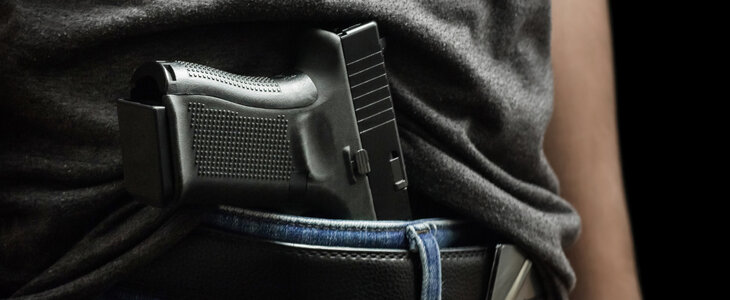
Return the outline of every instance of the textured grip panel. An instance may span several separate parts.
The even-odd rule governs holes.
[[[288,126],[288,121],[285,116],[280,115],[275,118],[240,116],[238,112],[229,110],[208,108],[202,103],[190,102],[187,107],[191,117],[190,123],[193,133],[193,141],[192,146],[194,153],[198,176],[230,177],[235,178],[267,180],[290,180],[292,170],[292,158],[290,148],[290,141],[287,134]]]
[[[272,78],[259,76],[246,76],[229,73],[221,70],[199,64],[181,61],[175,61],[179,64],[185,67],[190,77],[197,78],[202,78],[216,81],[236,87],[258,92],[275,93],[281,93],[281,89],[278,83],[273,80]]]

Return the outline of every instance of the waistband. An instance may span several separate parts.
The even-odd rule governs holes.
[[[231,207],[223,206],[214,213],[208,216],[204,222],[207,226],[249,236],[285,242],[324,246],[372,248],[409,249],[407,227],[427,227],[440,247],[451,247],[492,242],[486,234],[473,223],[463,221],[443,219],[424,219],[409,221],[382,221],[336,220],[295,216],[255,211]]]
[[[500,257],[498,241],[492,239],[480,228],[469,222],[440,219],[426,219],[410,221],[359,221],[322,219],[274,214],[221,206],[220,209],[206,218],[204,225],[159,259],[121,283],[107,298],[118,299],[198,299],[202,298],[291,299],[505,299],[523,299],[498,290],[514,290],[515,278],[528,278],[519,274],[520,268],[501,274],[508,280],[497,281],[495,266]],[[538,299],[534,291],[523,295],[527,298]]]

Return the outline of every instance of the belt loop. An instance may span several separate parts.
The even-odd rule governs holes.
[[[419,253],[422,270],[422,277],[421,300],[441,300],[442,281],[441,274],[441,263],[439,247],[436,239],[434,235],[435,231],[435,226],[431,227],[431,224],[423,223],[420,223],[407,226],[407,235],[410,249]]]

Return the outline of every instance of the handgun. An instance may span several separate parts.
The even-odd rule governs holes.
[[[336,31],[317,29],[303,31],[297,53],[294,71],[271,77],[237,75],[194,63],[179,61],[159,61],[144,63],[136,69],[132,77],[130,98],[116,100],[123,159],[124,186],[131,195],[147,204],[159,207],[176,203],[196,203],[226,205],[308,216],[361,220],[410,219],[411,213],[407,189],[408,183],[383,55],[382,41],[375,21]]]

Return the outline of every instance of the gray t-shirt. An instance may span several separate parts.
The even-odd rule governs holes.
[[[444,207],[457,215],[474,220],[521,246],[538,265],[552,296],[565,298],[576,279],[563,251],[576,239],[581,224],[573,207],[558,195],[558,182],[542,151],[543,136],[551,115],[553,95],[550,55],[550,6],[548,0],[476,1],[328,1],[293,0],[213,1],[3,1],[0,6],[0,165],[0,297],[23,295],[82,297],[96,294],[122,275],[153,259],[195,227],[202,212],[185,208],[156,209],[133,202],[123,190],[115,99],[128,95],[128,80],[135,66],[148,60],[175,59],[197,62],[240,74],[272,75],[292,68],[295,37],[301,28],[351,24],[375,19],[387,41],[385,57],[402,139],[412,198]]]

